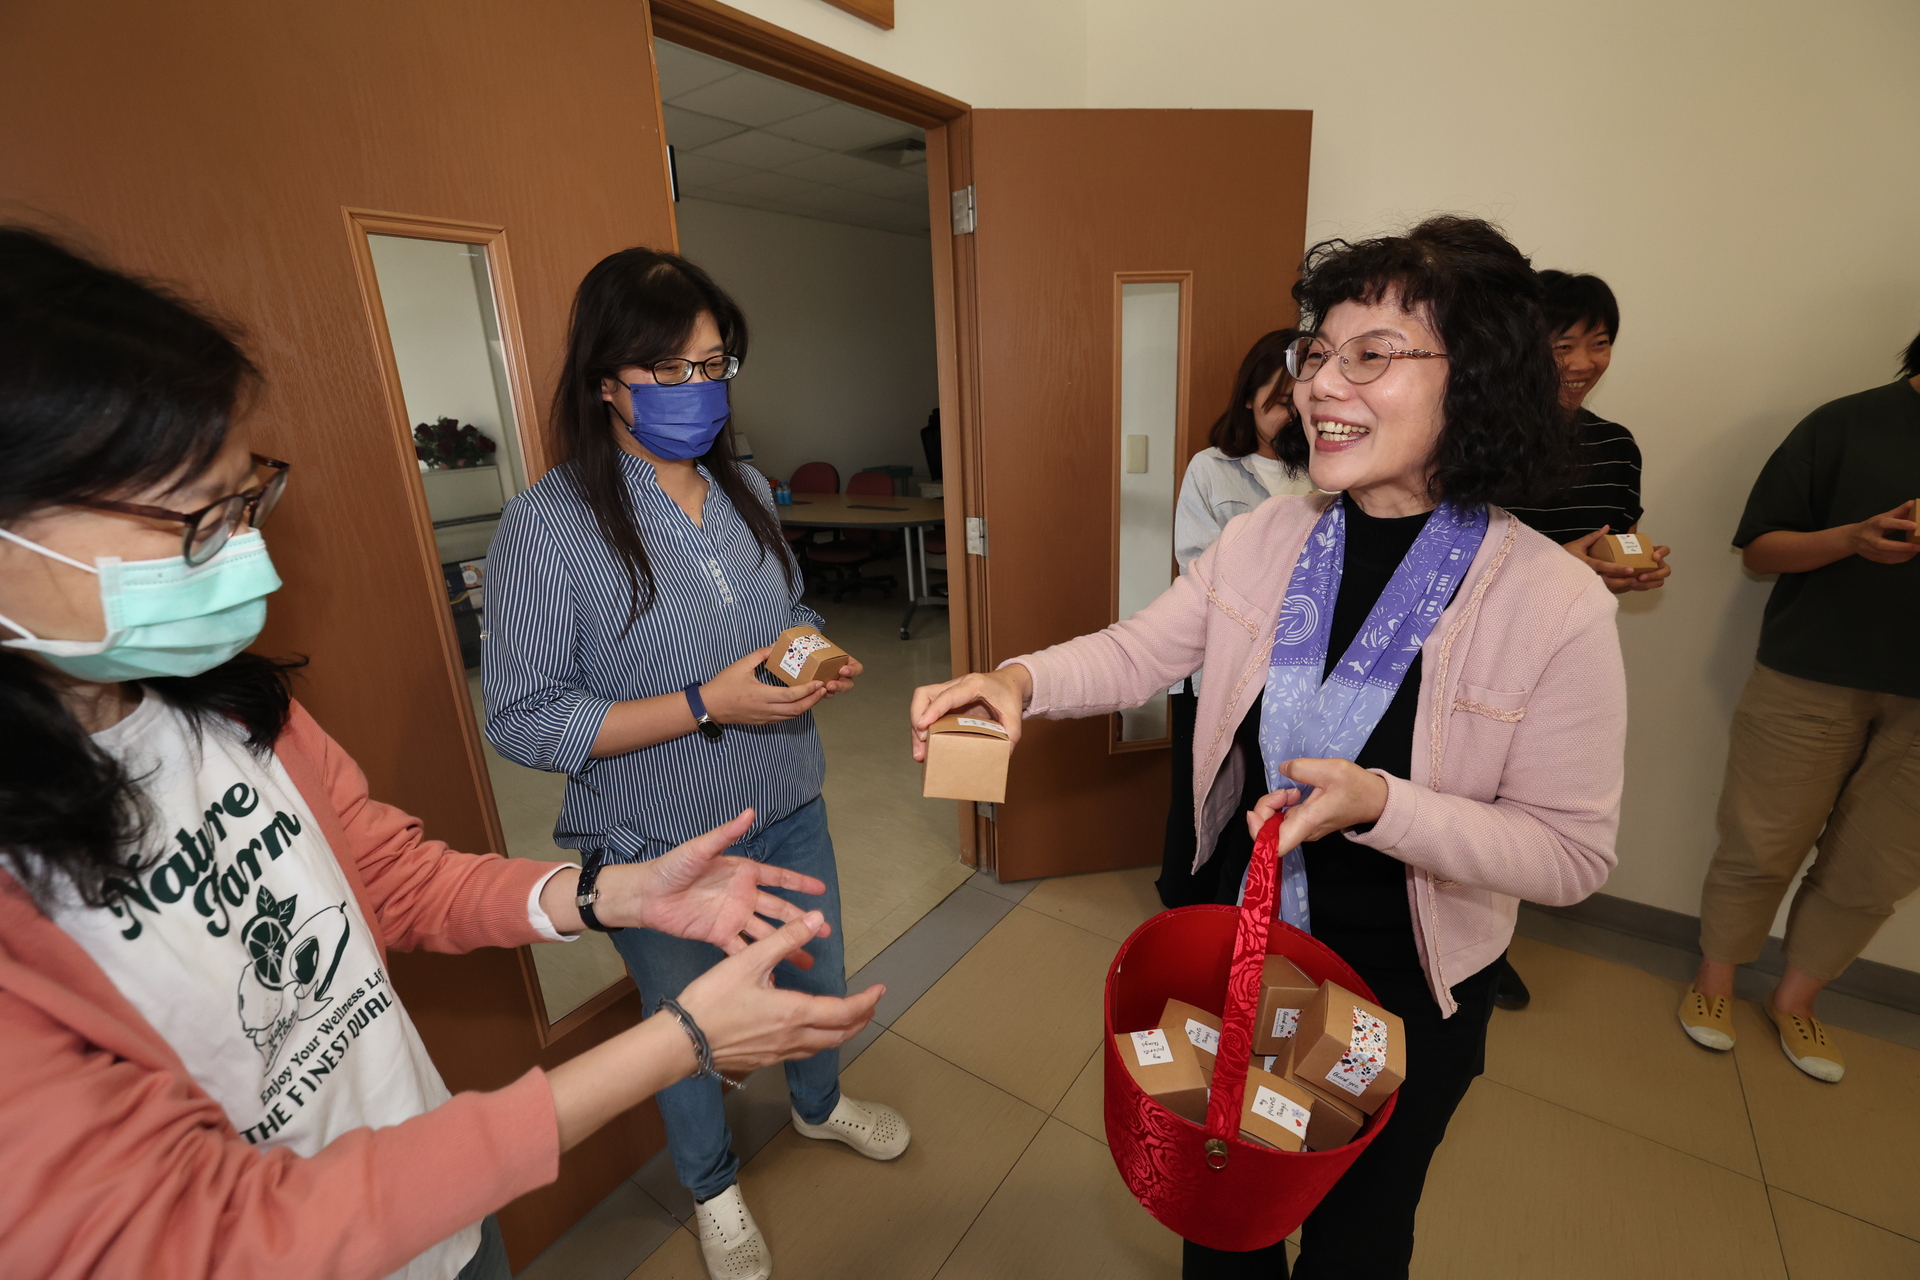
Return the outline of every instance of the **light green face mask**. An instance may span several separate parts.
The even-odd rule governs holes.
[[[103,556],[91,567],[0,528],[0,538],[98,576],[107,632],[97,641],[44,640],[0,614],[0,624],[23,638],[0,642],[6,648],[38,654],[45,661],[77,679],[102,683],[200,674],[227,661],[252,643],[264,625],[267,595],[281,587],[260,532],[253,530],[234,536],[220,552],[201,566],[187,567],[184,557],[129,562]]]

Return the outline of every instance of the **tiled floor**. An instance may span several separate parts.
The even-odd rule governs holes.
[[[1416,1280],[1657,1277],[1726,1280],[1920,1278],[1920,1051],[1875,1036],[1837,1030],[1851,1067],[1837,1087],[1804,1078],[1784,1060],[1757,1009],[1741,1006],[1738,1049],[1718,1056],[1687,1043],[1673,1020],[1682,985],[1663,950],[1586,926],[1530,921],[1526,932],[1552,932],[1560,946],[1521,936],[1512,954],[1536,995],[1529,1011],[1495,1014],[1486,1076],[1475,1084],[1433,1166],[1420,1219]],[[1003,887],[976,876],[876,958],[856,980],[890,984],[879,1022],[846,1050],[848,1091],[897,1104],[915,1125],[915,1146],[894,1165],[874,1165],[842,1147],[799,1139],[786,1124],[779,1072],[761,1072],[734,1105],[744,1187],[785,1279],[1176,1277],[1180,1244],[1136,1205],[1118,1180],[1102,1138],[1098,997],[1106,965],[1124,934],[1155,909],[1149,871],[1126,871]],[[684,1196],[660,1167],[647,1171],[522,1276],[702,1280]],[[1904,1038],[1907,1014],[1881,1018]]]

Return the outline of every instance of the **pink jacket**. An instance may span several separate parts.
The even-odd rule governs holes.
[[[1614,865],[1626,725],[1625,679],[1614,621],[1616,604],[1597,577],[1548,539],[1494,507],[1487,535],[1460,590],[1424,644],[1411,779],[1386,776],[1389,800],[1371,832],[1348,837],[1404,861],[1416,943],[1436,1001],[1447,1016],[1456,1008],[1448,989],[1497,958],[1510,942],[1519,899],[1566,906],[1600,889]],[[1203,666],[1207,673],[1198,701],[1193,774],[1199,864],[1211,856],[1217,837],[1236,813],[1244,772],[1231,747],[1235,730],[1262,691],[1283,593],[1308,533],[1330,499],[1319,494],[1277,498],[1230,522],[1218,540],[1158,599],[1123,623],[1014,660],[1030,668],[1034,688],[1028,715],[1082,717],[1134,707]]]
[[[40,911],[14,878],[0,870],[0,1202],[0,1271],[12,1280],[52,1277],[301,1277],[367,1280],[386,1275],[434,1244],[558,1174],[558,1135],[551,1091],[537,1068],[498,1092],[460,1094],[442,1106],[397,1126],[347,1133],[310,1158],[250,1146],[190,1076],[173,1050],[124,998],[88,955]],[[418,820],[370,798],[363,773],[298,704],[275,750],[318,822],[385,948],[456,952],[535,941],[525,906],[533,885],[552,864],[455,853],[424,838]]]

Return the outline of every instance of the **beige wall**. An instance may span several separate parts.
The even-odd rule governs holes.
[[[681,253],[707,270],[737,301],[747,317],[751,344],[748,360],[731,390],[735,429],[746,434],[755,452],[754,465],[771,478],[789,478],[802,463],[818,460],[834,464],[844,484],[856,471],[879,465],[910,465],[921,475],[927,468],[919,433],[938,401],[932,286],[926,234],[911,236],[707,201],[683,200],[676,208]]]
[[[1674,547],[1675,577],[1661,594],[1629,602],[1620,618],[1633,698],[1627,794],[1613,894],[1691,914],[1710,850],[1727,720],[1750,662],[1769,582],[1748,577],[1727,545],[1749,485],[1769,451],[1802,415],[1825,400],[1892,379],[1896,351],[1920,329],[1920,167],[1911,158],[1920,119],[1920,10],[1906,0],[1838,0],[1814,10],[1783,4],[1630,1],[1580,6],[1506,0],[1348,5],[1272,0],[1109,0],[968,5],[956,0],[900,0],[898,31],[887,36],[808,0],[736,0],[753,13],[982,106],[1305,108],[1316,112],[1309,236],[1352,235],[1397,226],[1442,208],[1497,218],[1538,263],[1605,276],[1623,300],[1622,341],[1593,406],[1635,429],[1647,457],[1645,531]],[[1866,955],[1920,970],[1920,910],[1898,915]],[[982,49],[981,29],[1009,36]]]

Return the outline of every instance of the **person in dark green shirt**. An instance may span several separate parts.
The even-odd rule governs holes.
[[[1920,337],[1913,339],[1899,381],[1822,405],[1800,423],[1775,451],[1756,480],[1734,540],[1749,571],[1779,575],[1763,617],[1756,666],[1735,712],[1718,820],[1720,841],[1702,889],[1701,966],[1679,1009],[1680,1021],[1694,1041],[1720,1051],[1733,1047],[1731,1004],[1736,966],[1757,959],[1785,892],[1812,847],[1816,854],[1791,907],[1785,941],[1786,969],[1766,1006],[1787,1056],[1805,1073],[1828,1082],[1842,1078],[1845,1060],[1813,1013],[1816,995],[1860,954],[1900,901],[1920,888],[1920,827],[1910,816],[1920,801],[1920,773],[1910,763],[1920,731],[1920,549],[1914,500],[1920,497]]]

